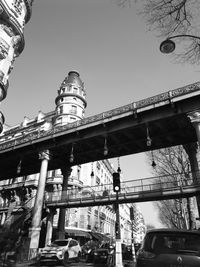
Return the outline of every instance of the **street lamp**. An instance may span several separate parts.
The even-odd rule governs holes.
[[[200,40],[200,37],[192,35],[187,35],[181,34],[183,35],[177,35],[170,37],[169,37],[160,44],[160,51],[163,53],[167,54],[172,53],[175,49],[176,46],[174,41],[171,40],[177,38],[182,37],[186,37]]]

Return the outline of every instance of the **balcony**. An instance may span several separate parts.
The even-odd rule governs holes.
[[[3,189],[7,190],[11,190],[21,188],[22,186],[27,187],[37,187],[38,185],[38,180],[34,179],[35,180],[28,180],[24,182],[25,181],[21,182],[16,182],[11,184],[3,185],[0,186],[0,192]]]
[[[83,182],[78,179],[79,178],[72,176],[74,177],[69,177],[68,181],[68,185],[69,187],[73,186],[81,188],[83,187]]]

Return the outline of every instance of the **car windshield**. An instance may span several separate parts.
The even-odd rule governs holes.
[[[52,243],[51,244],[52,247],[63,246],[67,246],[67,245],[69,241],[67,240],[56,240]]]
[[[155,253],[182,253],[200,253],[200,235],[191,233],[190,234],[186,233],[170,233],[167,232],[163,233],[149,233],[146,238],[144,245],[144,250],[149,251]]]

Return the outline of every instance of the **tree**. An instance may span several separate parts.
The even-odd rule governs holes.
[[[155,176],[162,177],[160,176],[165,176],[165,182],[171,186],[182,186],[187,184],[192,181],[192,175],[190,171],[190,166],[188,157],[185,151],[182,146],[175,146],[177,147],[166,148],[155,151],[151,153],[147,152],[147,155],[149,163],[154,160],[156,164],[154,171]],[[161,222],[168,227],[180,229],[191,229],[195,228],[195,217],[193,211],[194,203],[194,198],[187,198],[185,199],[178,199],[166,200],[155,202],[155,206],[156,206],[159,212],[159,217]],[[159,187],[160,178],[154,178],[158,180],[157,185]]]
[[[160,37],[165,38],[176,35],[183,34],[188,34],[198,36],[199,30],[199,16],[200,4],[198,0],[143,0],[143,4],[141,6],[141,0],[139,1],[135,0],[135,2],[140,2],[140,6],[141,10],[140,14],[143,15],[150,30],[156,31]],[[194,38],[182,37],[176,40],[176,42],[179,42],[180,52],[174,53],[175,59],[180,62],[199,63],[200,61],[200,40]],[[130,0],[117,0],[119,6],[123,7],[130,4]]]

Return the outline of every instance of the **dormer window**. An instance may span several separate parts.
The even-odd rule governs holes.
[[[71,87],[69,86],[67,86],[67,92],[70,92],[71,91]]]
[[[76,94],[78,94],[78,88],[74,87],[73,89],[73,93]]]

